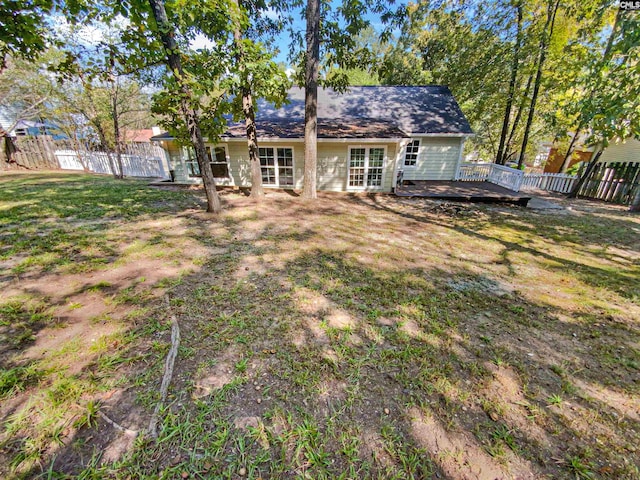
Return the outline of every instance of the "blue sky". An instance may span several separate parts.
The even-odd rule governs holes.
[[[275,60],[289,65],[288,55],[291,39],[288,32],[283,32],[277,40],[276,45],[280,52],[277,56]],[[384,25],[381,20],[380,15],[369,11],[364,17],[377,32],[383,31]],[[294,23],[293,27],[304,36],[306,25],[305,19],[299,13],[294,15]],[[392,2],[394,3],[389,2],[393,9],[408,3],[404,0]],[[332,0],[332,5],[335,10],[341,3],[341,0]]]

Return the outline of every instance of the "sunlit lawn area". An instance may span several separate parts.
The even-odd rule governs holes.
[[[69,174],[15,174],[0,176],[0,478],[91,478],[444,478],[448,479],[573,478],[640,479],[640,217],[615,206],[583,201],[564,202],[566,210],[535,211],[507,206],[454,205],[386,196],[324,195],[312,204],[284,192],[270,192],[259,207],[239,192],[224,191],[225,212],[218,217],[204,214],[201,191],[156,189],[138,181]],[[170,316],[177,318],[182,338],[157,441],[145,434],[159,391],[170,340]],[[107,422],[101,414],[132,432],[124,433]]]

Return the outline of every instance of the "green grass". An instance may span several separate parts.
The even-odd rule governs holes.
[[[3,336],[10,325],[23,322],[41,342],[58,316],[78,314],[96,301],[102,310],[87,317],[85,335],[69,339],[29,363],[20,354],[36,347],[29,341],[17,345],[0,378],[0,393],[7,402],[31,398],[7,419],[0,452],[12,467],[6,475],[99,478],[440,478],[465,474],[477,457],[507,475],[523,464],[532,478],[634,478],[640,467],[632,450],[640,441],[637,425],[622,409],[640,393],[636,380],[640,362],[637,293],[630,281],[638,275],[637,218],[606,207],[584,212],[577,203],[573,213],[537,213],[512,207],[462,206],[463,215],[432,214],[433,203],[382,197],[330,197],[311,207],[287,195],[271,194],[260,208],[238,195],[226,195],[226,212],[217,218],[190,211],[199,200],[191,194],[151,190],[137,182],[116,182],[108,178],[26,176],[6,181],[12,190],[25,189],[24,203],[7,203],[11,220],[0,229],[34,239],[34,250],[3,245],[3,259],[21,259],[8,276],[81,275],[128,267],[126,280],[117,276],[81,278],[74,293],[59,299],[33,294],[24,304],[14,299],[1,308]],[[181,328],[181,345],[168,399],[162,410],[158,441],[140,435],[119,457],[107,461],[95,441],[114,432],[97,414],[113,412],[126,428],[143,428],[158,400],[164,360],[170,345],[170,315],[176,316]],[[163,278],[135,267],[146,261],[173,266],[179,273]],[[113,407],[118,394],[126,395],[131,416]],[[75,193],[88,205],[72,213]],[[41,213],[35,206],[44,193],[51,196]],[[68,254],[69,245],[94,245],[98,246]],[[430,436],[438,433],[441,448],[436,452]],[[40,236],[57,231],[47,243]],[[168,291],[168,307],[160,294]]]

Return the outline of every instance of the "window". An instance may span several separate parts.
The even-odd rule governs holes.
[[[262,147],[258,149],[261,167],[263,184],[268,185],[284,187],[293,187],[294,181],[293,149],[288,147],[275,148],[271,147]]]
[[[229,172],[226,151],[225,147],[221,146],[213,147],[207,146],[206,149],[211,166],[214,178],[225,178],[229,177]],[[195,152],[191,148],[187,150],[188,159],[186,161],[186,165],[188,176],[193,177],[200,177],[201,175],[200,169],[195,156]]]
[[[417,140],[413,140],[407,145],[406,150],[404,164],[406,166],[415,166],[417,162],[418,155],[420,144],[420,139],[415,139]]]
[[[220,146],[216,147],[207,147],[207,151],[211,165],[214,178],[225,178],[229,177],[229,172],[227,160],[226,151],[224,147]]]
[[[349,161],[348,186],[357,188],[376,187],[383,187],[383,173],[385,154],[385,147],[372,147],[368,148],[360,147],[351,147],[349,150]]]

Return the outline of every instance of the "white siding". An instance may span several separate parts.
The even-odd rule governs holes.
[[[404,180],[453,180],[455,176],[457,163],[459,158],[462,140],[458,137],[454,138],[438,137],[417,137],[420,141],[420,146],[418,158],[415,166],[404,166],[404,147],[401,153],[399,168],[403,170],[403,176]]]
[[[599,159],[599,162],[614,162],[629,163],[640,162],[640,141],[631,138],[622,143],[612,143],[605,149]]]

